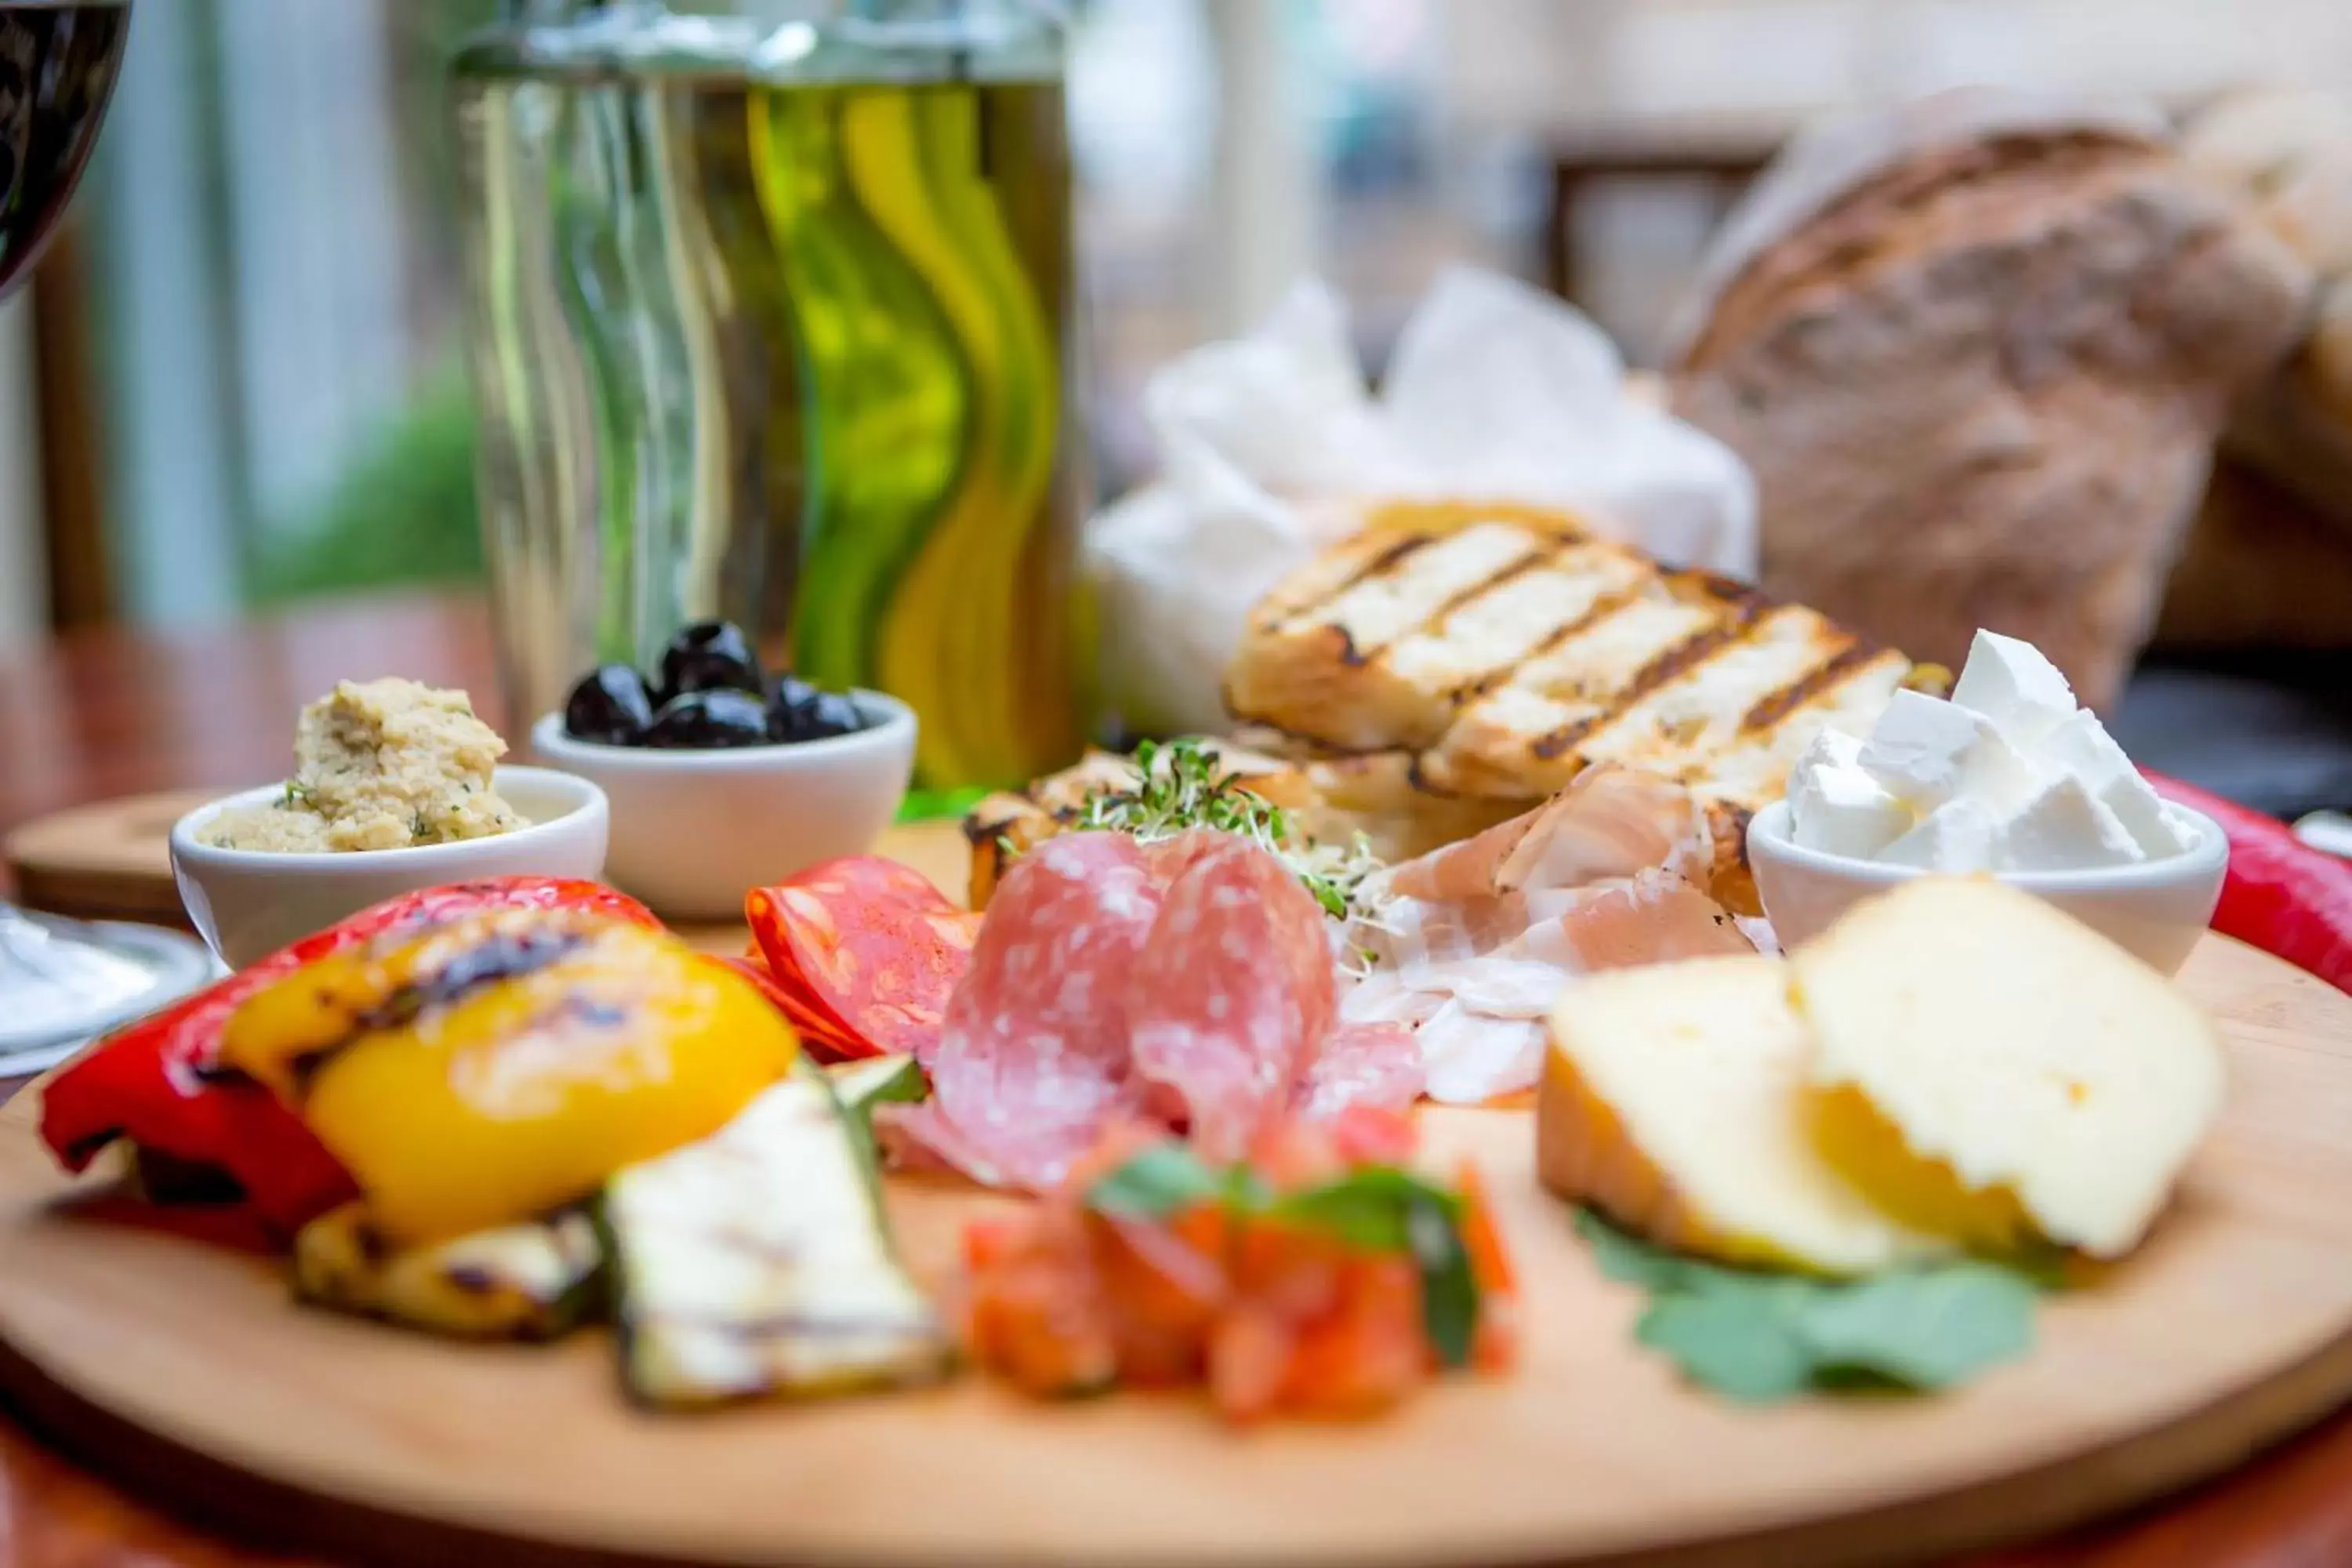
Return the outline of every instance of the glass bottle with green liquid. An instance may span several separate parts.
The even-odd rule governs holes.
[[[920,719],[916,782],[936,795],[1023,782],[1074,758],[1086,732],[1092,665],[1089,619],[1073,563],[1081,486],[1071,390],[1071,220],[1059,13],[1036,0],[509,0],[502,22],[466,43],[453,61],[463,190],[470,371],[483,425],[479,481],[502,679],[516,723],[557,708],[582,671],[608,659],[646,665],[682,624],[721,617],[751,628],[771,664],[829,689],[879,688],[912,704]]]

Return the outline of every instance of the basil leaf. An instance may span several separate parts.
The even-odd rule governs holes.
[[[1652,1289],[1663,1289],[1691,1282],[1709,1268],[1632,1237],[1593,1209],[1583,1206],[1577,1211],[1574,1222],[1575,1232],[1591,1247],[1595,1262],[1607,1279]]]
[[[1810,1387],[1817,1371],[1811,1352],[1793,1326],[1800,1312],[1793,1302],[1770,1291],[1772,1283],[1765,1282],[1762,1290],[1711,1286],[1690,1291],[1670,1291],[1655,1297],[1636,1325],[1635,1339],[1670,1357],[1690,1379],[1742,1403],[1761,1404],[1785,1399]]]
[[[1635,1339],[1667,1356],[1693,1381],[1743,1403],[1770,1402],[1803,1392],[1925,1391],[1951,1386],[2029,1349],[2041,1284],[2031,1260],[2025,1267],[1969,1259],[1903,1268],[1859,1280],[1844,1281],[1731,1268],[1686,1258],[1630,1237],[1589,1209],[1575,1223],[1605,1276],[1646,1290],[1652,1299],[1636,1325]]]
[[[1819,1288],[1798,1325],[1818,1367],[1871,1373],[1906,1388],[1927,1390],[1955,1385],[1987,1366],[2016,1358],[2030,1349],[2038,1292],[2032,1281],[2009,1268],[1981,1262],[1960,1262],[1935,1268],[1894,1272],[1842,1287]]]
[[[1405,1210],[1405,1230],[1420,1273],[1424,1331],[1444,1367],[1465,1366],[1470,1360],[1479,1313],[1479,1293],[1455,1217],[1445,1205],[1421,1198],[1411,1199]]]
[[[1228,1184],[1206,1169],[1183,1145],[1171,1143],[1152,1144],[1095,1182],[1087,1193],[1086,1205],[1099,1211],[1136,1218],[1160,1218],[1197,1204],[1222,1198]]]
[[[1411,1247],[1407,1214],[1414,1204],[1433,1204],[1450,1222],[1458,1205],[1453,1196],[1412,1173],[1394,1167],[1378,1166],[1360,1170],[1318,1187],[1307,1189],[1276,1201],[1268,1211],[1276,1217],[1322,1230],[1354,1247],[1371,1251],[1403,1251]]]

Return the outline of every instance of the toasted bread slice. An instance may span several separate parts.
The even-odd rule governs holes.
[[[1870,645],[1808,608],[1773,603],[1743,585],[1705,574],[1669,571],[1634,551],[1597,538],[1574,519],[1517,512],[1469,522],[1390,524],[1350,540],[1279,584],[1255,615],[1226,681],[1235,716],[1328,751],[1414,753],[1409,778],[1423,795],[1524,803],[1547,797],[1595,763],[1615,763],[1678,780],[1735,818],[1778,798],[1795,757],[1823,723],[1864,727],[1913,669],[1902,654]]]

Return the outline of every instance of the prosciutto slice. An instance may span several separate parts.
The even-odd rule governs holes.
[[[1754,941],[1700,885],[1719,856],[1706,809],[1682,785],[1631,771],[1596,767],[1538,809],[1393,869],[1378,921],[1351,930],[1349,940],[1373,955],[1373,964],[1342,996],[1339,1015],[1349,1025],[1397,1024],[1414,1030],[1430,1097],[1454,1103],[1477,1102],[1532,1087],[1540,1071],[1546,1016],[1563,988],[1581,975],[1611,968],[1754,950]]]

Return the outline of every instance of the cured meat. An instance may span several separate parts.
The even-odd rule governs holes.
[[[898,862],[871,856],[832,860],[746,897],[746,914],[761,952],[790,1003],[793,1020],[812,1039],[846,1058],[909,1053],[924,1058],[936,1047],[946,1005],[968,962],[981,917],[957,909],[923,875]]]
[[[1316,1122],[1332,1121],[1345,1113],[1361,1110],[1402,1110],[1411,1107],[1422,1094],[1424,1074],[1421,1051],[1411,1029],[1400,1022],[1336,1023],[1307,1072],[1294,1088],[1290,1108],[1299,1116]]]
[[[845,1033],[839,1022],[818,1012],[809,1001],[784,986],[761,957],[713,956],[710,961],[723,965],[751,983],[793,1027],[804,1052],[819,1062],[834,1062],[859,1058],[873,1053]]]
[[[1182,1105],[1194,1147],[1208,1160],[1241,1159],[1259,1128],[1286,1109],[1334,1021],[1335,999],[1329,942],[1319,906],[1279,859],[1246,838],[1220,835],[1159,857],[1182,865],[1170,886],[1132,976],[1129,1022],[1135,1070]]]
[[[910,1140],[982,1182],[1042,1189],[1054,1185],[1112,1119],[1140,1114],[1144,1091],[1130,1059],[1129,1008],[1138,961],[1163,902],[1137,840],[1114,833],[1079,833],[1049,839],[1018,859],[995,891],[965,974],[948,1005],[944,1026],[925,1061],[933,1088],[930,1099],[914,1107],[883,1107],[877,1115],[893,1137]]]
[[[1561,990],[1580,976],[1609,968],[1754,950],[1754,940],[1701,883],[1720,859],[1706,813],[1682,786],[1627,770],[1593,769],[1536,811],[1394,869],[1377,924],[1352,931],[1349,939],[1374,955],[1375,965],[1343,998],[1340,1016],[1350,1024],[1394,1023],[1413,1028],[1425,1072],[1425,1092],[1438,1100],[1472,1104],[1531,1087],[1540,1070],[1545,1018]]]
[[[1715,858],[1706,812],[1685,786],[1647,773],[1603,765],[1590,770],[1537,809],[1395,868],[1389,886],[1399,896],[1426,900],[1458,901],[1531,889],[1572,889],[1654,868],[1671,868],[1703,882]]]

